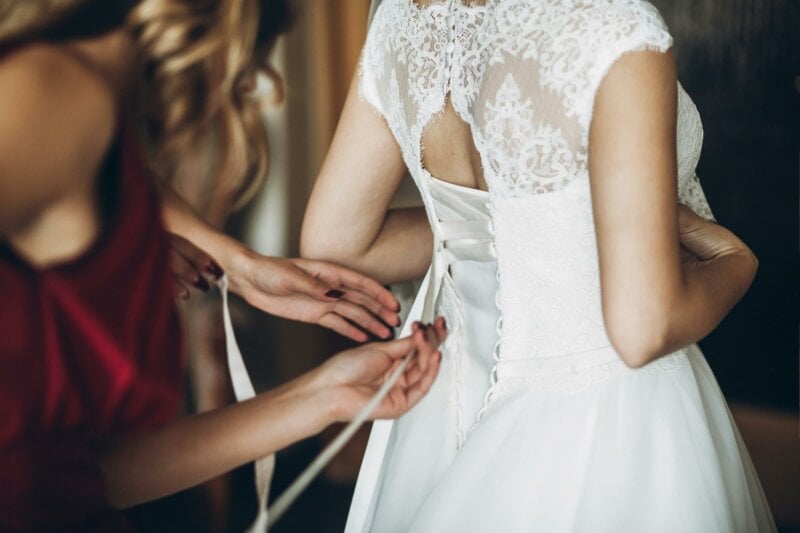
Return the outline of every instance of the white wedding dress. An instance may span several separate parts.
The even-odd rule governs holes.
[[[667,51],[673,41],[656,9],[642,0],[493,0],[465,5],[456,0],[419,7],[410,0],[385,0],[376,11],[361,58],[360,94],[387,120],[422,196],[435,237],[433,262],[407,321],[444,314],[450,327],[440,374],[427,398],[399,421],[374,424],[348,520],[347,532],[650,532],[678,533],[767,532],[776,530],[761,485],[717,383],[700,350],[694,344],[636,370],[626,367],[610,343],[603,324],[598,262],[587,166],[588,132],[595,94],[604,75],[622,53],[639,50]],[[455,111],[471,128],[489,189],[488,193],[439,181],[422,167],[423,129],[443,111],[448,95]],[[678,141],[680,200],[708,219],[712,216],[695,174],[702,142],[702,127],[695,105],[679,86]]]

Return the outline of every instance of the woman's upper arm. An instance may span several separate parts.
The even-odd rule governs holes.
[[[380,232],[390,203],[406,171],[400,148],[386,122],[371,104],[360,97],[358,72],[352,83],[330,148],[311,195],[303,226],[301,248],[304,255],[329,259],[357,256],[364,253]]]
[[[658,348],[667,327],[665,312],[682,285],[677,227],[676,124],[677,89],[673,53],[644,52],[626,53],[611,68],[597,90],[589,140],[589,169],[599,257],[604,318],[611,341],[622,355],[644,353]]]
[[[115,115],[114,96],[107,84],[66,54],[52,47],[35,45],[10,55],[0,63],[0,183],[0,232],[11,231],[26,224],[51,202],[94,179],[113,134]]]

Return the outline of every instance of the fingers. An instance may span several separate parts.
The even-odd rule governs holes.
[[[410,353],[415,347],[415,341],[413,336],[410,336],[386,342],[375,343],[380,347],[381,351],[393,359],[401,359]]]
[[[419,401],[430,389],[438,373],[442,357],[441,352],[437,351],[433,354],[431,362],[426,370],[422,373],[420,378],[413,383],[406,391],[406,400],[407,408],[410,409],[416,405]]]
[[[327,313],[318,321],[319,325],[332,330],[343,336],[347,337],[357,342],[366,342],[370,338],[362,331],[337,314],[333,313]]]
[[[345,293],[336,289],[332,288],[327,284],[320,280],[312,274],[298,267],[294,268],[293,282],[289,283],[292,290],[303,293],[318,300],[330,302],[336,301],[343,297]]]
[[[358,290],[348,289],[343,299],[363,307],[367,309],[379,318],[386,324],[390,326],[399,326],[401,322],[400,318],[396,312],[389,309],[373,298],[366,295]]]
[[[334,311],[341,316],[346,318],[355,323],[362,328],[381,338],[386,339],[390,337],[392,332],[385,324],[376,318],[362,307],[346,301],[341,300],[334,304]]]
[[[209,255],[186,239],[176,234],[169,234],[170,242],[170,246],[173,251],[181,256],[194,268],[198,275],[202,275],[212,280],[218,280],[224,273],[222,269],[216,261]]]
[[[181,284],[185,288],[192,287],[204,292],[208,292],[210,288],[208,281],[200,273],[183,255],[173,250],[170,257],[173,275]]]
[[[354,271],[325,262],[299,259],[292,259],[291,262],[298,274],[292,289],[306,294],[318,300],[335,304],[331,310],[380,338],[389,338],[392,333],[388,326],[397,326],[401,322],[395,310],[400,307],[391,293],[375,281]]]
[[[173,296],[175,299],[188,300],[191,295],[190,289],[183,283],[181,279],[176,276],[173,276]]]
[[[392,311],[399,311],[399,304],[392,293],[376,281],[364,275],[347,268],[321,261],[298,259],[294,263],[302,269],[323,280],[333,287],[342,287],[345,292],[358,291]]]
[[[218,280],[224,273],[217,263],[207,254],[181,236],[174,234],[169,234],[170,248],[170,260],[174,281],[174,293],[176,298],[186,299],[190,297],[192,288],[207,293],[210,288],[209,280]]]
[[[342,285],[356,290],[362,293],[381,304],[384,307],[392,311],[396,312],[400,310],[399,302],[391,292],[378,282],[364,275],[348,269],[342,269],[341,274]]]
[[[444,317],[438,317],[431,326],[417,322],[412,324],[413,337],[416,343],[418,363],[422,372],[426,371],[433,353],[445,339],[447,335],[446,323]]]
[[[728,229],[713,222],[707,221],[685,206],[679,204],[678,216],[680,244],[702,261],[708,261],[725,254],[738,251],[747,248],[742,241]]]

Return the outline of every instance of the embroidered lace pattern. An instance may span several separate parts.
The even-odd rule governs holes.
[[[588,176],[588,134],[597,89],[608,70],[625,53],[644,50],[666,52],[673,41],[658,11],[645,0],[492,0],[466,5],[459,0],[439,1],[421,8],[411,0],[384,0],[374,17],[361,58],[359,94],[387,120],[429,212],[433,202],[428,188],[430,176],[422,166],[422,141],[425,129],[443,110],[448,98],[459,117],[470,126],[489,190],[489,204],[495,232],[500,287],[496,298],[503,315],[497,329],[501,340],[494,350],[495,361],[576,353],[608,344],[601,313],[598,264]],[[679,84],[678,117],[679,199],[707,219],[714,219],[695,172],[702,144],[702,124],[693,102]],[[574,383],[595,383],[611,373],[611,367],[599,367]],[[493,372],[479,418],[501,386]],[[653,368],[664,370],[671,357]],[[444,350],[449,353],[458,345],[453,341]],[[461,354],[445,353],[456,360]]]

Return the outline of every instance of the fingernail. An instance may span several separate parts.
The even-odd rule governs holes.
[[[342,298],[345,294],[344,292],[336,289],[329,289],[325,294],[326,297],[338,299]]]
[[[220,279],[224,274],[223,270],[215,261],[211,260],[206,266],[206,270],[216,279]]]
[[[400,317],[397,317],[396,321],[395,326],[400,326],[401,322],[401,321]]]
[[[210,286],[206,279],[201,277],[197,277],[193,282],[193,285],[202,291],[207,292],[210,290]]]
[[[181,294],[181,298],[184,300],[188,300],[190,298],[190,294],[188,290],[184,290]]]

